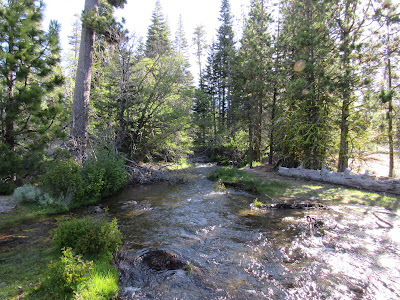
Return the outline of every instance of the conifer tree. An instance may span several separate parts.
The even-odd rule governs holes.
[[[183,55],[188,61],[188,44],[185,33],[182,18],[181,14],[179,17],[178,23],[178,27],[175,36],[174,43],[175,51],[176,51],[178,55]]]
[[[281,152],[286,158],[286,165],[295,166],[302,162],[305,167],[315,169],[321,168],[327,157],[327,151],[332,145],[332,118],[333,110],[332,79],[332,66],[335,62],[331,52],[335,42],[329,34],[330,26],[329,5],[324,1],[303,0],[305,1],[286,1],[284,8],[284,23],[283,30],[285,50],[285,64],[287,72],[286,77],[285,108],[282,112],[280,143]]]
[[[263,119],[263,109],[266,103],[267,81],[267,74],[272,56],[270,48],[270,37],[267,32],[268,24],[268,16],[265,11],[265,2],[262,0],[252,0],[251,9],[245,27],[239,52],[239,71],[241,74],[242,80],[240,87],[243,93],[241,98],[244,103],[242,107],[245,109],[246,119],[248,125],[249,141],[249,146],[248,155],[251,168],[252,162],[261,160],[262,135]]]
[[[232,74],[231,74],[234,63],[234,59],[236,54],[235,45],[235,41],[229,0],[222,0],[219,20],[221,24],[218,30],[214,66],[218,81],[217,91],[218,111],[218,117],[220,129],[223,131],[229,129],[231,121],[230,115],[232,86],[231,85]]]
[[[107,36],[109,41],[112,41],[114,37],[109,34],[113,33],[112,27],[117,27],[116,21],[111,16],[112,7],[123,7],[127,0],[101,0],[103,10],[99,10],[100,0],[85,0],[85,6],[83,14],[82,31],[79,52],[79,58],[75,85],[73,107],[71,135],[79,156],[84,157],[87,145],[87,134],[89,122],[89,113],[90,107],[89,103],[93,60],[93,50],[95,34],[103,35]],[[108,14],[106,17],[100,14]]]
[[[54,70],[60,60],[60,52],[58,32],[60,27],[53,20],[50,24],[49,30],[46,34],[41,28],[43,2],[32,0],[11,0],[0,2],[0,48],[0,83],[1,87],[0,104],[1,157],[5,152],[11,161],[27,154],[32,154],[31,150],[40,148],[50,138],[46,134],[52,126],[60,108],[56,101],[50,101],[46,97],[57,86],[62,84],[63,78]],[[12,176],[9,170],[3,170],[0,165],[0,175],[1,179]],[[16,173],[18,168],[16,163],[12,167]],[[7,161],[2,159],[1,165]]]
[[[387,106],[387,134],[389,153],[389,177],[394,176],[394,123],[394,118],[395,114],[394,105],[394,98],[399,95],[398,89],[399,85],[397,81],[397,94],[396,91],[396,73],[399,69],[398,67],[400,52],[400,36],[399,32],[400,28],[400,5],[388,0],[389,1],[378,2],[375,11],[374,18],[379,27],[378,32],[380,32],[381,38],[379,53],[379,57],[384,59],[383,67],[384,69],[384,83],[379,94],[379,97],[383,105]]]
[[[192,41],[193,45],[195,48],[195,54],[199,68],[199,76],[201,79],[202,69],[202,60],[204,53],[204,52],[208,47],[206,37],[206,33],[204,25],[197,25],[195,29],[194,29]]]
[[[343,172],[348,168],[349,162],[350,121],[354,103],[356,99],[355,94],[355,89],[361,85],[358,74],[360,69],[356,58],[361,46],[359,41],[361,36],[363,25],[367,18],[368,2],[367,6],[361,7],[361,1],[357,0],[341,0],[336,3],[333,17],[336,24],[336,35],[339,42],[337,54],[338,58],[338,67],[337,82],[338,87],[337,91],[341,101],[340,139],[338,165],[338,171]]]
[[[151,25],[149,26],[146,43],[145,53],[147,57],[152,58],[159,56],[171,51],[171,42],[169,38],[169,28],[163,13],[161,4],[159,0],[157,0],[155,6],[152,16]]]

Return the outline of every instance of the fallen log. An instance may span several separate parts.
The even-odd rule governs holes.
[[[347,169],[345,172],[332,172],[325,168],[321,170],[312,170],[300,168],[291,168],[279,167],[278,172],[280,175],[317,181],[335,184],[362,189],[380,192],[385,192],[393,194],[400,195],[400,179],[398,179],[387,177],[380,177],[372,175],[367,172],[364,174],[356,174]]]

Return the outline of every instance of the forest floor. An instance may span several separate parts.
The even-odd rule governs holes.
[[[389,170],[389,153],[387,149],[381,146],[376,146],[375,151],[363,154],[362,158],[350,161],[349,166],[351,170],[355,173],[363,173],[367,170],[371,173],[380,176],[388,176]],[[395,153],[394,164],[394,177],[400,178],[400,149]]]

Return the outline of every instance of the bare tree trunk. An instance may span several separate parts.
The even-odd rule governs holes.
[[[82,30],[79,54],[79,59],[77,69],[76,80],[74,94],[72,118],[72,127],[71,134],[74,141],[77,145],[81,153],[84,155],[87,144],[87,131],[89,119],[89,109],[90,89],[92,68],[93,58],[94,32],[84,21],[82,24]],[[85,5],[84,14],[87,15],[93,10],[97,10],[99,0],[85,0]]]
[[[389,150],[389,177],[393,177],[394,165],[394,152],[393,131],[393,110],[392,99],[389,99],[388,106],[388,130]],[[392,88],[391,67],[391,62],[389,57],[387,65],[388,69],[388,89],[390,92]]]
[[[275,148],[274,141],[274,128],[273,130],[275,120],[276,106],[277,90],[277,86],[275,86],[274,89],[273,95],[273,99],[271,115],[271,120],[270,139],[270,148],[269,159],[269,163],[271,166],[273,162],[274,146]]]

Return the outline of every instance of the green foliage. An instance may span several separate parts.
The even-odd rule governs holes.
[[[60,26],[52,20],[47,33],[43,31],[41,22],[42,18],[43,2],[34,0],[16,0],[14,1],[2,1],[0,5],[0,59],[0,102],[1,112],[0,125],[1,129],[0,146],[0,156],[7,156],[7,159],[1,159],[0,168],[0,184],[4,190],[6,182],[12,184],[10,180],[19,182],[22,177],[39,169],[39,164],[43,158],[43,149],[46,144],[60,133],[59,126],[62,113],[62,95],[55,90],[63,83],[63,77],[57,67],[60,60],[60,52],[58,32]]]
[[[11,151],[9,146],[0,142],[0,195],[7,195],[12,194],[15,187],[15,184],[13,178],[16,173],[20,173],[22,167],[22,163],[20,158],[15,152]]]
[[[56,160],[49,163],[47,171],[40,179],[41,185],[45,191],[49,193],[55,198],[72,199],[72,205],[76,206],[89,203],[95,203],[103,198],[111,195],[126,185],[128,181],[128,176],[125,170],[123,158],[117,156],[106,149],[100,149],[84,162],[82,167],[76,163],[73,159],[62,160]]]
[[[122,157],[118,157],[113,153],[106,149],[101,149],[84,162],[81,174],[81,179],[84,183],[81,189],[81,192],[78,197],[85,200],[84,201],[92,199],[93,201],[97,201],[100,199],[111,195],[126,185],[128,181],[128,176],[125,170],[124,164],[124,160]]]
[[[56,291],[61,294],[70,294],[77,289],[79,285],[88,280],[92,275],[93,265],[93,261],[87,261],[83,260],[81,255],[75,255],[71,248],[63,248],[62,251],[62,255],[59,260],[49,265],[49,274],[46,280],[43,285],[47,290],[54,292]]]
[[[51,196],[38,187],[34,186],[30,184],[25,184],[19,187],[14,190],[13,196],[13,200],[19,203],[28,203],[37,204],[44,207],[51,207],[55,208],[60,207],[65,207],[69,205],[71,201],[71,197],[60,196],[57,198]]]
[[[69,219],[62,221],[54,231],[54,243],[57,249],[61,250],[61,249],[70,247],[74,252],[83,255],[84,257],[97,258],[103,256],[112,256],[121,244],[122,238],[122,233],[118,230],[117,219],[110,222],[89,217],[80,219]]]
[[[72,159],[65,160],[55,161],[48,164],[48,168],[44,175],[40,177],[40,181],[41,185],[45,191],[49,193],[54,197],[75,197],[76,193],[82,188],[81,169],[79,165]]]
[[[231,185],[239,187],[245,190],[257,192],[261,194],[266,194],[270,196],[279,194],[283,194],[288,187],[286,183],[275,181],[263,179],[251,173],[231,167],[222,167],[215,170],[210,174],[208,178],[215,181],[217,180],[222,182],[227,185]]]
[[[155,8],[152,15],[152,22],[150,26],[149,26],[146,43],[146,47],[145,52],[147,57],[151,58],[155,58],[159,55],[162,55],[171,50],[171,42],[169,38],[169,29],[163,13],[161,5],[159,0],[157,0],[155,4]]]
[[[257,199],[259,198],[255,198],[253,203],[256,208],[262,208],[266,205]]]
[[[219,180],[214,184],[214,187],[213,187],[215,191],[219,192],[227,190],[226,189],[226,188],[224,184],[221,179],[217,179]]]
[[[115,295],[118,293],[119,289],[118,283],[119,279],[118,273],[115,267],[111,266],[108,261],[95,261],[92,277],[88,280],[79,285],[74,295],[74,299],[79,300],[105,300],[114,299]]]

